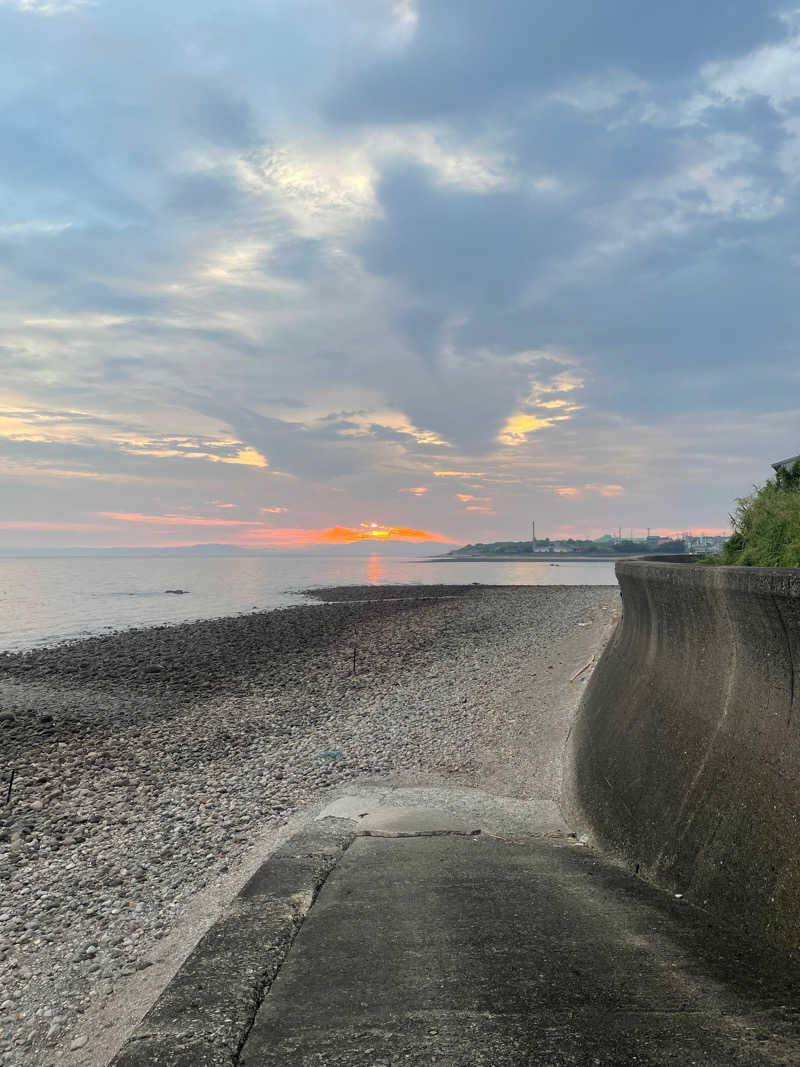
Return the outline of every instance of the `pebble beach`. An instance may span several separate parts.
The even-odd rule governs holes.
[[[542,731],[561,730],[588,673],[573,677],[598,651],[620,604],[617,588],[596,586],[456,586],[348,587],[315,591],[320,603],[216,620],[130,631],[29,652],[0,655],[0,800],[11,799],[0,808],[0,1064],[24,1067],[105,1063],[106,1054],[97,1048],[97,1021],[151,964],[158,944],[175,931],[193,897],[225,877],[269,827],[278,829],[306,806],[349,781],[366,778],[391,783],[446,781],[522,797],[532,788],[557,795],[559,781],[531,782],[525,755]]]

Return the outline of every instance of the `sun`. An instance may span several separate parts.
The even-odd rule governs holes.
[[[364,530],[366,538],[377,539],[386,538],[390,536],[392,531],[381,524],[374,522],[365,522],[359,524],[360,528]]]

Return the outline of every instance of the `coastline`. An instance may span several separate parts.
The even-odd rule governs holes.
[[[498,555],[487,554],[464,556],[456,556],[426,557],[419,562],[456,563],[491,562],[495,563],[510,562],[520,562],[537,563],[546,562],[571,563],[575,562],[598,563],[616,562],[621,559],[636,559],[643,558],[644,554],[638,555],[616,555],[612,556],[570,555],[560,553],[550,554]]]
[[[309,805],[347,782],[374,778],[387,785],[442,781],[519,797],[537,796],[557,819],[558,768],[537,763],[539,748],[557,749],[581,687],[568,681],[596,649],[619,602],[612,586],[456,586],[350,587],[311,591],[320,604],[128,632],[0,657],[0,785],[16,770],[11,803],[0,816],[0,876],[3,893],[0,920],[0,985],[9,992],[0,1013],[0,1051],[19,1067],[104,1063],[114,1040],[103,1036],[121,1002],[162,966],[163,946],[175,942],[201,894],[224,895],[230,874]],[[197,937],[196,919],[188,934],[187,952]],[[148,1005],[135,1001],[131,1017]]]

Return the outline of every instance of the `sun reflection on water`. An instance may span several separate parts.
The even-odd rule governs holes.
[[[369,583],[374,585],[379,584],[384,580],[385,572],[382,558],[377,555],[370,555],[368,562],[368,568],[367,575]]]

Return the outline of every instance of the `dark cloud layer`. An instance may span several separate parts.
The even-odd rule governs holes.
[[[534,94],[576,79],[623,69],[650,80],[662,81],[692,74],[700,63],[744,51],[780,36],[774,4],[747,0],[708,0],[702,6],[690,0],[674,0],[669,4],[643,4],[636,0],[618,0],[612,5],[589,0],[522,2],[518,0],[461,0],[457,5],[447,0],[420,3],[418,29],[412,45],[399,56],[364,64],[364,69],[333,94],[329,112],[338,119],[409,121],[454,115],[475,115],[503,102],[509,94]]]

